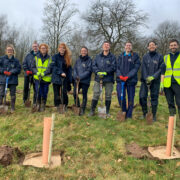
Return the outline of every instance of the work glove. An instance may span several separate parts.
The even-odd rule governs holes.
[[[45,75],[43,71],[41,74],[41,77],[44,77]]]
[[[125,82],[125,80],[126,82],[129,77],[127,76],[119,76],[120,79]]]
[[[41,73],[39,72],[36,73],[37,76],[41,76]]]
[[[162,81],[160,84],[160,92],[162,95],[164,88],[164,83]]]
[[[13,73],[6,71],[4,71],[4,74],[7,76],[9,76]]]
[[[107,72],[99,72],[96,74],[100,77],[98,78],[102,78],[107,75]]]
[[[26,71],[27,76],[28,75],[32,75],[32,71]]]
[[[154,77],[152,76],[148,76],[146,79],[147,84],[148,83],[152,83],[150,82],[154,80]]]

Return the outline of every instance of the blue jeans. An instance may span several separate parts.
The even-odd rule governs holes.
[[[123,112],[126,112],[126,118],[132,118],[132,115],[134,103],[135,89],[135,85],[127,85],[125,82],[123,96],[123,100],[121,103],[121,83],[117,83],[117,93],[119,105],[121,106]],[[127,89],[128,101],[128,107],[126,107],[126,91]]]
[[[45,104],[46,103],[48,91],[49,89],[49,83],[42,83],[41,81],[39,86],[39,81],[35,80],[35,89],[36,93],[35,91],[36,97],[37,99],[38,97],[38,100],[40,103],[42,98]]]

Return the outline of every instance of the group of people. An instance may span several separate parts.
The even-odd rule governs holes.
[[[75,102],[80,108],[80,115],[84,115],[87,102],[87,95],[91,80],[91,74],[94,73],[95,77],[94,81],[93,94],[89,116],[94,116],[96,107],[101,93],[100,86],[100,81],[102,81],[105,92],[105,103],[107,116],[109,116],[113,87],[116,76],[117,88],[117,93],[118,101],[126,118],[132,118],[132,114],[134,105],[134,100],[136,87],[138,80],[138,72],[141,66],[141,85],[139,95],[139,100],[142,107],[143,117],[145,117],[147,113],[147,101],[148,91],[150,91],[152,112],[153,116],[153,121],[156,121],[156,115],[158,103],[159,91],[164,91],[168,104],[170,116],[174,116],[176,113],[176,109],[175,100],[177,105],[179,116],[180,114],[180,62],[179,43],[176,39],[172,39],[169,43],[170,54],[163,56],[157,52],[157,45],[155,41],[150,41],[147,46],[148,50],[141,62],[137,53],[133,51],[131,42],[125,42],[124,52],[122,52],[117,59],[110,51],[110,43],[105,41],[102,46],[102,52],[96,56],[93,61],[88,54],[88,48],[84,46],[81,48],[79,58],[77,59],[73,68],[72,67],[71,53],[68,47],[65,43],[60,43],[58,49],[58,53],[51,57],[49,54],[49,48],[47,44],[39,44],[35,41],[32,46],[32,51],[27,54],[22,64],[25,76],[24,79],[24,86],[23,99],[24,103],[27,101],[30,88],[29,85],[32,84],[34,89],[33,106],[37,107],[39,111],[44,111],[46,103],[50,83],[53,83],[54,99],[54,105],[58,108],[60,104],[68,105],[68,97],[67,92],[71,90],[71,84],[75,85],[73,93]],[[8,87],[10,89],[11,101],[11,111],[13,112],[15,108],[16,91],[16,87],[18,84],[18,76],[21,71],[21,66],[19,62],[15,57],[15,48],[11,45],[6,46],[6,55],[0,58],[0,104],[3,104],[4,91],[5,87],[6,79],[9,78]],[[83,99],[81,104],[76,95],[76,89],[77,83],[80,86],[78,90],[82,89]],[[121,98],[123,93],[123,99]]]

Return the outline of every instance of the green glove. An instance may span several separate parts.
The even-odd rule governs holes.
[[[37,72],[36,75],[39,76],[42,74],[39,72]]]
[[[98,72],[97,75],[101,78],[103,78],[106,74],[107,76],[107,72]]]
[[[146,83],[151,83],[151,81],[155,79],[153,76],[148,76],[146,80],[148,82]]]
[[[160,84],[160,93],[163,93],[164,87],[164,83],[162,81]]]
[[[41,77],[44,77],[45,75],[43,71],[41,74]]]

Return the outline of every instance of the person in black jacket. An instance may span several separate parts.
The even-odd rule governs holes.
[[[148,48],[149,52],[143,56],[141,71],[141,85],[139,95],[140,100],[140,104],[142,107],[143,114],[143,118],[145,118],[147,111],[147,103],[148,89],[147,84],[151,84],[150,85],[151,103],[152,107],[153,121],[156,121],[156,114],[157,110],[159,93],[160,83],[161,68],[163,61],[163,57],[156,51],[157,47],[156,42],[154,41],[150,41],[148,44]]]
[[[33,86],[34,94],[33,99],[33,103],[34,105],[36,100],[35,93],[35,85],[32,73],[31,67],[32,61],[33,61],[35,56],[39,53],[39,46],[37,42],[38,41],[34,41],[34,43],[32,45],[32,49],[26,56],[24,60],[22,65],[24,70],[24,82],[23,99],[24,104],[26,100],[27,100],[30,89],[29,88],[29,87],[30,82]]]
[[[119,57],[117,61],[116,77],[117,85],[117,92],[118,100],[123,112],[124,113],[126,114],[126,118],[132,118],[133,107],[134,105],[135,87],[137,83],[138,79],[137,74],[141,64],[140,61],[138,54],[132,51],[132,43],[130,42],[126,42],[125,47],[125,52],[122,53]],[[123,100],[121,103],[121,96],[122,86],[122,82],[124,82]],[[126,106],[126,91],[127,89],[128,99],[128,109]]]
[[[58,49],[59,53],[55,54],[52,58],[52,79],[54,95],[54,104],[57,109],[60,104],[65,104],[66,109],[67,108],[68,102],[68,97],[67,92],[71,90],[72,76],[71,57],[71,53],[69,49],[65,43],[60,43]],[[60,88],[62,85],[62,79],[63,81],[63,101],[62,103],[60,92]]]
[[[80,115],[83,115],[85,112],[85,110],[87,102],[87,94],[90,83],[92,71],[92,61],[90,57],[88,55],[88,48],[86,47],[82,47],[80,52],[81,54],[77,60],[74,66],[73,72],[74,84],[74,100],[76,105],[76,82],[79,81],[80,81],[79,85],[79,89],[78,90],[82,89],[83,99],[83,100],[80,111]],[[80,106],[79,99],[78,100],[78,106]]]
[[[97,105],[100,94],[100,78],[104,79],[103,80],[103,85],[105,88],[105,97],[106,113],[108,117],[111,103],[111,99],[113,88],[114,79],[114,75],[116,68],[116,59],[114,55],[110,52],[110,43],[106,41],[103,44],[103,52],[96,56],[93,62],[92,67],[93,71],[95,74],[95,79],[93,91],[93,97],[91,105],[91,110],[89,116],[91,116],[95,115],[95,109]]]
[[[8,45],[6,48],[6,55],[0,58],[0,106],[3,102],[3,98],[5,93],[5,87],[7,77],[8,79],[8,88],[10,89],[11,103],[11,113],[13,113],[15,109],[16,91],[16,87],[18,84],[18,74],[20,74],[21,70],[21,66],[19,62],[19,60],[14,57],[15,55],[15,50],[13,45]]]

